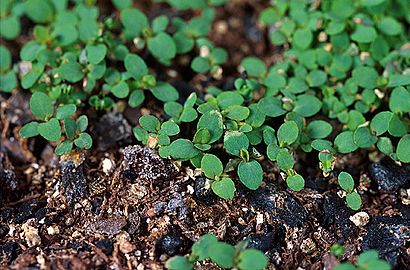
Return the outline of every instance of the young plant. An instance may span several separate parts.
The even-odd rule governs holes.
[[[351,209],[356,210],[360,209],[362,202],[360,195],[354,189],[354,182],[353,178],[349,173],[345,172],[341,172],[338,177],[338,182],[340,186],[346,193],[346,201],[348,205]]]
[[[268,263],[268,259],[261,251],[254,249],[247,249],[247,240],[238,243],[235,247],[223,242],[218,241],[215,236],[208,234],[201,237],[192,247],[192,252],[187,256],[176,256],[168,260],[165,265],[168,270],[189,270],[194,269],[195,262],[209,259],[218,266],[225,269],[254,270],[262,270],[266,268]]]
[[[393,268],[385,261],[381,259],[379,259],[378,252],[375,250],[367,250],[360,254],[357,259],[357,263],[356,265],[349,263],[342,263],[338,265],[333,269],[335,270],[389,270]]]
[[[30,99],[30,109],[38,121],[33,121],[25,125],[20,129],[19,134],[24,138],[29,138],[39,135],[49,141],[54,142],[59,142],[63,131],[65,135],[65,140],[59,143],[56,149],[56,155],[68,154],[72,149],[74,145],[80,148],[87,149],[91,148],[92,144],[92,138],[88,133],[84,132],[88,125],[88,118],[84,115],[80,116],[76,121],[70,117],[76,112],[77,108],[75,104],[69,104],[57,107],[55,111],[52,101],[45,93],[39,92],[35,92]],[[61,122],[64,128],[62,132]]]

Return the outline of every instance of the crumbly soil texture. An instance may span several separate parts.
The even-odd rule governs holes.
[[[209,183],[190,164],[161,159],[155,151],[138,144],[131,131],[141,114],[151,113],[163,118],[161,107],[150,96],[140,108],[109,112],[84,109],[89,118],[94,144],[92,149],[60,158],[53,153],[53,146],[41,138],[23,139],[17,135],[19,127],[33,118],[28,109],[29,93],[18,91],[11,94],[0,93],[1,110],[0,185],[0,269],[164,269],[165,262],[172,256],[188,254],[192,244],[203,234],[212,233],[220,239],[233,244],[249,238],[249,246],[262,250],[269,258],[269,269],[331,269],[341,260],[355,262],[358,254],[364,250],[374,249],[396,269],[410,269],[410,172],[408,167],[401,166],[370,151],[362,151],[338,157],[333,173],[326,177],[321,174],[316,154],[297,154],[297,170],[307,178],[305,189],[300,192],[289,191],[275,164],[267,159],[261,161],[264,168],[264,181],[257,191],[249,191],[236,180],[238,188],[233,200],[227,201],[216,197],[209,188]],[[241,76],[236,68],[245,55],[256,55],[270,65],[280,59],[283,48],[274,48],[266,39],[266,31],[257,25],[255,16],[265,6],[251,1],[236,1],[236,5],[230,4],[218,9],[211,37],[217,46],[225,47],[231,56],[230,61],[224,68],[224,79],[219,81],[191,72],[184,59],[177,59],[173,70],[158,65],[160,75],[175,74],[162,79],[170,81],[180,92],[182,99],[193,91],[202,96],[207,85],[217,85],[224,89],[232,89],[235,76]],[[348,208],[338,186],[336,177],[341,170],[351,173],[357,182],[364,204],[359,212]],[[335,242],[346,246],[346,253],[338,259],[328,251]],[[158,14],[160,5],[142,6],[148,14]],[[197,269],[219,269],[206,261],[196,264]],[[10,43],[8,48],[20,48],[27,36]]]

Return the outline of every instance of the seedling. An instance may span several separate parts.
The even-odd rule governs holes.
[[[194,263],[198,261],[209,259],[218,266],[225,269],[254,270],[262,270],[266,268],[268,263],[268,259],[261,251],[254,249],[247,249],[247,240],[240,242],[235,246],[222,242],[218,241],[215,236],[208,234],[201,237],[192,247],[192,252],[187,256],[176,256],[168,260],[166,264],[167,269],[174,270],[189,270],[194,269]]]
[[[340,186],[346,193],[346,201],[348,205],[351,209],[356,210],[360,209],[362,202],[360,195],[354,189],[354,182],[353,178],[349,173],[345,172],[341,172],[338,177],[338,182]]]
[[[360,254],[357,259],[357,263],[356,265],[349,263],[342,263],[338,265],[333,269],[338,270],[370,270],[374,269],[383,270],[388,270],[392,269],[390,265],[385,261],[381,259],[379,259],[378,252],[375,250],[367,250]]]

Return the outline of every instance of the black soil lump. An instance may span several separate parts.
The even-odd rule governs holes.
[[[101,151],[105,151],[110,148],[116,145],[116,143],[121,141],[131,136],[131,127],[128,123],[122,114],[118,112],[109,112],[102,116],[99,121],[96,128],[96,133],[98,137],[97,139],[98,145],[98,149]]]
[[[158,240],[156,244],[156,252],[157,256],[159,256],[164,253],[170,256],[173,256],[182,252],[184,247],[184,242],[179,233],[175,230],[171,230],[170,232]]]
[[[196,200],[199,202],[209,206],[214,204],[216,202],[216,198],[211,188],[210,182],[204,177],[197,177],[195,180],[194,188],[194,192]]]
[[[343,236],[346,237],[354,233],[355,229],[354,223],[349,220],[350,216],[354,215],[356,212],[347,207],[345,201],[340,198],[335,194],[331,193],[331,194],[326,195],[325,199],[323,203],[323,207],[322,212],[323,210],[322,222],[325,227],[329,227],[330,225],[334,224],[340,229]]]
[[[129,146],[124,149],[124,153],[123,170],[124,176],[133,182],[147,183],[151,183],[157,181],[165,181],[170,180],[178,174],[177,170],[175,166],[168,160],[162,159],[155,151],[155,150],[144,147],[137,145],[132,145],[134,146]]]
[[[249,199],[252,206],[256,209],[268,212],[271,216],[273,218],[283,222],[292,227],[301,226],[308,216],[305,208],[301,205],[287,192],[278,190],[273,184],[269,184],[264,187],[257,190],[249,194]]]
[[[388,261],[391,265],[396,266],[400,258],[410,263],[410,256],[406,250],[410,244],[410,220],[399,217],[376,217],[369,223],[367,234],[363,239],[362,247],[364,250],[375,249],[379,252],[380,257]]]
[[[386,192],[391,192],[403,187],[407,187],[410,183],[410,172],[404,168],[399,166],[389,159],[384,159],[379,163],[374,163],[369,166],[369,170],[371,178],[377,183],[379,190]]]
[[[69,203],[73,203],[87,197],[88,193],[88,188],[86,178],[84,174],[84,165],[82,164],[76,166],[72,160],[66,160],[61,163],[61,168],[60,187],[64,196],[66,197]]]

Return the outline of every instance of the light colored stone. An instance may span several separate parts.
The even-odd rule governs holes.
[[[364,226],[368,223],[370,218],[368,214],[365,212],[358,212],[349,218],[356,226],[360,227]]]

